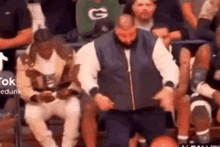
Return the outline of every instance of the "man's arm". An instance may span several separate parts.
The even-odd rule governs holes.
[[[193,8],[192,7],[193,5],[191,1],[187,2],[181,4],[181,8],[183,13],[183,15],[186,21],[195,29],[196,29],[197,25],[197,19],[198,19],[193,12]]]
[[[109,98],[103,95],[99,92],[99,87],[97,81],[98,76],[97,78],[98,73],[100,70],[100,66],[96,53],[94,44],[94,40],[93,42],[91,42],[82,47],[78,52],[76,58],[76,64],[79,64],[80,66],[79,72],[78,74],[78,78],[82,88],[87,94],[92,95],[93,98],[94,96],[94,100],[101,110],[106,111],[112,109],[114,104]]]
[[[182,34],[180,30],[178,30],[170,32],[171,40],[175,41],[176,40],[181,40],[182,38]]]
[[[77,52],[76,57],[76,64],[79,64],[80,66],[79,72],[78,75],[78,79],[80,83],[83,90],[85,90],[86,93],[94,95],[99,92],[98,91],[99,87],[97,81],[97,76],[100,69],[100,65],[97,57],[95,48],[94,43],[94,41],[85,45]]]
[[[0,49],[2,50],[6,50],[12,48],[19,47],[21,46],[30,44],[32,41],[32,28],[27,28],[18,32],[17,36],[11,39],[6,39],[0,38]]]
[[[153,60],[159,72],[163,79],[163,81],[164,87],[166,83],[170,81],[171,82],[172,82],[174,87],[176,87],[179,81],[179,69],[178,67],[173,60],[173,57],[169,51],[168,51],[160,38],[158,38],[155,45],[153,53]]]
[[[172,110],[173,110],[174,90],[174,89],[177,85],[179,80],[179,70],[177,66],[173,60],[173,56],[171,54],[166,48],[161,39],[159,37],[156,42],[153,53],[153,60],[159,72],[163,79],[163,86],[162,90],[157,93],[154,97],[156,99],[162,100],[160,101],[160,106],[169,111]]]
[[[36,91],[33,90],[30,78],[27,77],[26,73],[27,67],[28,65],[22,62],[21,58],[18,58],[17,61],[17,68],[16,81],[18,90],[20,90],[21,94],[20,92],[22,99],[24,99],[26,101],[30,101],[31,97],[33,97],[35,95],[39,95],[40,93]]]
[[[18,47],[29,44],[32,42],[32,31],[31,24],[30,11],[28,10],[26,2],[23,0],[16,0],[16,3],[13,5],[16,5],[16,10],[14,14],[16,18],[16,21],[14,22],[16,27],[18,31],[15,37],[14,38],[6,39],[0,38],[0,49],[2,50],[6,50],[12,48]]]

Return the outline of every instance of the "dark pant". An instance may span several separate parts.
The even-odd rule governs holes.
[[[107,132],[107,137],[105,145],[105,147],[128,147],[129,139],[130,138],[135,135],[136,131],[137,132],[141,134],[146,138],[149,143],[153,140],[152,139],[160,135],[164,135],[166,132],[166,113],[161,109],[163,108],[156,108],[152,109],[145,109],[134,111],[128,111],[126,112],[113,110],[109,112],[105,118],[105,128]]]

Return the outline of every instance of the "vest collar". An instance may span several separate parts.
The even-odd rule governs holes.
[[[120,42],[115,33],[116,32],[113,32],[113,36],[116,47],[122,52],[123,50],[123,53],[125,49],[130,49],[131,51],[135,51],[137,47],[138,43],[139,39],[140,41],[139,36],[139,29],[137,29],[137,38],[135,42],[130,48],[126,48],[122,46]]]

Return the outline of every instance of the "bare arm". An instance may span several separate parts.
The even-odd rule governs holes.
[[[17,47],[30,44],[32,41],[32,29],[30,28],[29,28],[19,31],[16,37],[10,39],[6,39],[0,38],[0,49],[2,50],[6,50],[8,49]]]
[[[171,39],[174,40],[181,40],[182,38],[182,36],[181,31],[177,30],[178,31],[174,31],[170,33]]]
[[[186,48],[182,48],[181,50],[180,57],[180,65],[179,70],[180,68],[179,84],[178,88],[176,90],[177,94],[177,98],[180,98],[178,97],[182,96],[187,93],[189,83],[190,75],[190,61],[191,55],[190,51]]]
[[[187,3],[183,3],[181,6],[181,7],[183,14],[185,20],[195,29],[196,29],[197,25],[198,18],[195,16],[192,10],[192,5],[194,5],[190,2],[185,2]]]

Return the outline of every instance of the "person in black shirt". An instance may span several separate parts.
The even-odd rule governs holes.
[[[192,77],[190,85],[192,91],[194,92],[191,97],[191,110],[192,122],[195,126],[196,135],[197,135],[199,143],[206,144],[211,142],[210,129],[211,122],[213,121],[213,117],[217,117],[218,121],[220,116],[219,110],[220,102],[220,54],[219,50],[220,48],[220,27],[218,27],[216,32],[216,36],[215,38],[216,42],[215,44],[209,43],[211,44],[204,44],[202,48],[198,49],[197,54],[196,52],[195,60],[192,71]],[[218,109],[218,115],[214,114]]]
[[[27,8],[24,0],[1,0],[0,3],[0,52],[2,55],[1,61],[4,56],[9,60],[7,62],[0,61],[3,67],[0,71],[0,77],[3,79],[8,79],[10,78],[15,79],[14,77],[15,65],[15,53],[17,48],[31,43],[32,39],[31,19]],[[10,95],[2,94],[1,92],[0,97],[1,101],[0,102],[0,108],[4,107],[5,102],[8,97],[12,97]],[[4,91],[7,86],[2,85],[2,79],[1,81],[0,90],[4,89]],[[15,89],[14,85],[9,87],[9,89]]]
[[[124,12],[126,14],[131,14],[135,16],[140,23],[141,19],[141,15],[146,15],[146,16],[142,18],[143,25],[142,29],[146,28],[146,30],[150,31],[145,26],[149,27],[150,23],[150,19],[152,23],[164,23],[169,26],[169,27],[171,31],[171,36],[172,40],[179,40],[186,37],[184,29],[182,25],[184,21],[183,22],[183,17],[180,9],[178,4],[176,0],[172,0],[172,2],[167,0],[128,0],[125,7]],[[149,23],[146,23],[147,20]]]
[[[4,70],[7,70],[14,71],[15,63],[15,49],[23,45],[30,44],[32,40],[32,36],[31,21],[29,13],[25,3],[24,0],[1,0],[0,3],[0,8],[1,6],[0,13],[0,19],[1,23],[0,24],[0,51],[2,51],[4,55],[10,59],[4,65]]]

